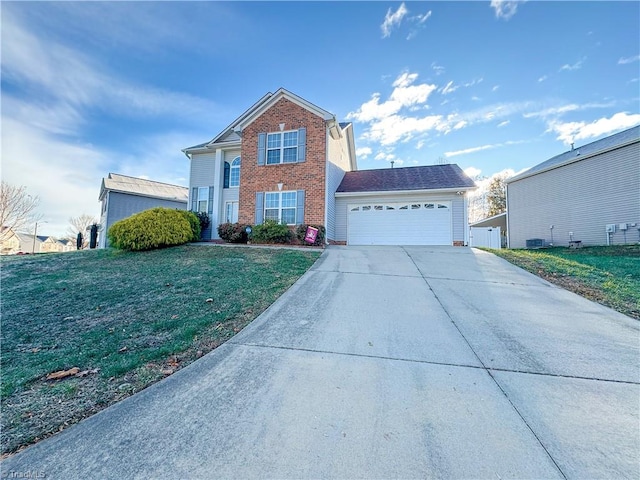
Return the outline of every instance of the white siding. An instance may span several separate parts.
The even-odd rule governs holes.
[[[573,232],[573,239],[582,241],[584,245],[602,245],[607,243],[605,224],[636,224],[635,228],[630,226],[626,233],[626,243],[639,242],[640,208],[640,142],[630,145],[507,184],[509,248],[525,248],[527,239],[538,238],[551,242],[550,225],[554,225],[553,232],[553,244],[567,246],[570,239],[569,232]],[[625,235],[619,229],[611,238],[613,244],[625,243]]]
[[[347,205],[375,201],[376,203],[385,202],[426,202],[447,201],[451,202],[452,214],[452,232],[453,242],[464,242],[467,226],[464,219],[464,197],[453,194],[436,194],[390,194],[370,195],[343,197],[337,197],[336,202],[336,214],[335,241],[343,242],[347,242],[347,218],[348,214],[347,209]]]
[[[345,132],[341,139],[334,139],[327,133],[327,150],[326,189],[326,236],[328,240],[336,240],[336,204],[335,193],[341,182],[344,176],[345,172],[351,170],[350,154],[347,142],[347,136]]]
[[[203,154],[194,154],[191,160],[190,171],[190,180],[189,184],[190,190],[189,195],[191,195],[191,189],[194,187],[202,187],[214,185],[215,175],[215,152]]]

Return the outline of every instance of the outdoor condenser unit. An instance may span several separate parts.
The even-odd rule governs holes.
[[[614,224],[607,224],[606,227],[606,233],[615,233],[616,231],[616,225]]]

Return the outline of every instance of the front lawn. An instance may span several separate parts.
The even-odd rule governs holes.
[[[488,250],[493,253],[551,282],[599,303],[610,307],[633,318],[640,319],[640,245],[626,245],[627,246],[591,247],[572,249],[559,247],[536,250]]]
[[[302,275],[318,259],[319,251],[201,246],[184,246],[133,254],[112,249],[17,257],[3,257],[0,277],[2,290],[1,350],[2,453],[8,453],[60,430],[150,385],[217,347],[239,331],[263,311]],[[79,373],[59,380],[47,380],[46,375],[76,367]]]

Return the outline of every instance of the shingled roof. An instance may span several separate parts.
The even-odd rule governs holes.
[[[456,189],[465,190],[476,188],[474,182],[455,164],[438,165],[365,170],[346,172],[340,185],[337,189],[337,193],[379,192],[394,191],[421,190]]]
[[[187,203],[189,188],[181,186],[169,184],[113,173],[109,173],[107,177],[103,178],[99,198],[100,202],[102,200],[107,191],[112,191],[161,199],[179,201]]]
[[[516,176],[507,179],[507,183],[523,179],[541,172],[562,166],[566,164],[575,162],[589,156],[618,148],[629,143],[640,140],[640,125],[639,125],[623,131],[568,151],[551,158],[535,166]]]

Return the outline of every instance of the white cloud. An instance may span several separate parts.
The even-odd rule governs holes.
[[[486,150],[493,149],[501,145],[483,145],[481,146],[475,147],[454,151],[445,152],[445,156],[446,158],[473,153],[480,151]]]
[[[481,175],[481,170],[477,168],[473,167],[468,167],[464,169],[464,173],[472,179],[477,177]]]
[[[414,85],[418,75],[405,72],[399,76],[392,84],[395,87],[388,100],[380,103],[380,93],[374,93],[369,101],[364,103],[357,111],[348,113],[346,117],[347,120],[353,119],[362,122],[369,122],[383,119],[396,114],[403,108],[409,108],[426,104],[429,96],[437,87],[433,85],[423,83]]]
[[[564,65],[560,67],[559,71],[572,71],[576,70],[581,69],[586,59],[586,57],[580,60],[579,60],[573,64],[564,64]]]
[[[446,95],[455,92],[459,87],[453,85],[454,81],[450,81],[439,91],[444,95]]]
[[[540,118],[557,117],[569,112],[598,108],[608,108],[614,106],[614,102],[609,102],[607,103],[589,103],[578,105],[580,104],[569,104],[547,108],[538,111],[525,113],[523,115],[524,118],[531,118],[538,117]]]
[[[398,9],[394,12],[389,8],[385,17],[384,21],[381,25],[382,35],[383,38],[386,38],[390,36],[393,29],[398,27],[408,12],[404,2],[403,2]]]
[[[636,55],[634,56],[623,58],[621,57],[618,61],[617,63],[620,65],[634,63],[632,62],[640,61],[640,55]]]
[[[432,14],[432,11],[428,11],[427,13],[421,15],[421,14],[418,15],[414,17],[418,24],[423,24],[426,20],[430,18]]]
[[[361,147],[356,149],[356,157],[364,159],[368,157],[368,156],[372,154],[372,149],[368,147]]]
[[[436,75],[438,76],[444,73],[445,73],[445,67],[442,66],[437,64],[436,62],[432,62],[431,67]]]
[[[500,87],[499,85],[494,85],[496,86],[492,87],[492,92],[494,92],[498,91]]]
[[[501,0],[491,0],[490,7],[494,9],[496,18],[503,19],[507,21],[514,16],[517,11],[519,3],[525,3],[521,1]]]
[[[626,112],[620,112],[613,115],[609,118],[604,117],[590,123],[582,122],[566,122],[564,123],[556,121],[549,122],[549,130],[557,134],[557,139],[563,141],[564,145],[569,145],[574,142],[580,140],[590,139],[613,133],[624,129],[632,127],[640,123],[640,114],[630,114]]]
[[[537,81],[540,83],[543,82],[548,79],[548,76],[546,75],[542,75],[544,76],[539,77]]]
[[[509,124],[510,122],[510,120],[507,120],[502,122],[497,125],[498,128],[501,128]]]

